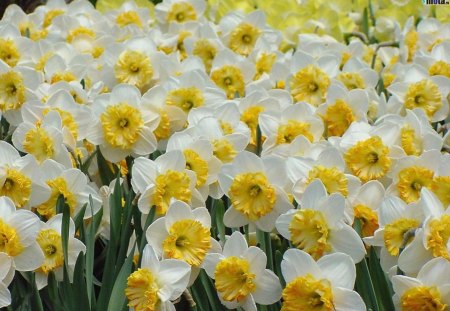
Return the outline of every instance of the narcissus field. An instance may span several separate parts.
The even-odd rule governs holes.
[[[417,0],[332,0],[168,0],[158,1],[88,0],[9,1],[3,1],[0,33],[0,311],[189,311],[367,311],[450,311],[450,5]]]

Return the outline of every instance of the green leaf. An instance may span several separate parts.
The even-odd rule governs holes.
[[[97,149],[97,158],[98,168],[99,173],[102,183],[102,185],[109,185],[114,178],[115,178],[115,174],[113,170],[111,170],[110,166],[106,160],[103,156],[98,147]],[[117,166],[113,164],[112,165],[113,169],[117,169],[115,170],[118,171]]]
[[[369,266],[371,275],[375,285],[375,292],[377,296],[379,305],[381,310],[389,311],[395,309],[392,299],[393,293],[392,285],[390,281],[389,281],[381,267],[378,256],[377,256],[373,247],[371,247],[369,253]]]
[[[367,308],[375,311],[379,311],[378,301],[375,293],[374,286],[369,271],[365,257],[363,260],[356,265],[356,277],[355,286],[356,290],[361,296],[365,303]]]
[[[199,272],[199,277],[202,288],[206,293],[207,299],[212,307],[212,310],[219,310],[223,309],[222,305],[219,299],[214,285],[212,281],[203,269]]]
[[[133,260],[133,256],[135,245],[134,245],[131,252],[131,255],[127,257],[119,272],[115,281],[114,286],[112,290],[108,306],[108,311],[116,311],[118,306],[123,306],[126,301],[125,291],[127,284],[127,279],[131,272]]]
[[[369,20],[368,11],[367,7],[365,7],[363,12],[362,27],[362,32],[367,36],[365,37],[369,38]]]

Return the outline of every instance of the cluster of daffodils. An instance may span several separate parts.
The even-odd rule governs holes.
[[[122,283],[110,287],[133,310],[171,310],[182,299],[199,304],[198,286],[211,286],[207,299],[217,298],[220,308],[254,310],[265,304],[269,310],[367,310],[357,272],[375,259],[392,286],[392,304],[398,310],[448,310],[450,306],[450,24],[436,8],[406,1],[374,4],[315,1],[256,1],[250,10],[250,1],[167,0],[149,8],[129,2],[100,14],[88,0],[51,0],[28,15],[15,5],[8,6],[0,24],[0,308],[12,304],[11,290],[18,278],[34,282],[37,293],[54,282],[75,281],[74,271],[90,272],[79,267],[93,255],[105,258],[98,248],[119,244],[128,229],[132,238],[116,250],[119,255],[125,248],[130,271]],[[121,262],[116,271],[95,271],[89,278],[127,273]],[[369,14],[374,21],[368,33],[360,34],[357,28]],[[423,19],[403,18],[402,14],[416,15]],[[131,209],[128,217],[114,218]],[[86,233],[95,226],[95,235]]]

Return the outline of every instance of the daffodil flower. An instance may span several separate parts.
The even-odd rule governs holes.
[[[0,253],[0,308],[6,307],[11,304],[11,294],[8,288],[8,286],[14,277],[15,271],[12,258],[5,253]]]
[[[263,305],[273,304],[281,298],[281,286],[278,278],[270,269],[265,269],[267,260],[266,256],[262,250],[254,246],[248,247],[247,243],[243,235],[238,232],[234,232],[225,243],[222,253],[215,253],[207,254],[203,266],[208,276],[215,280],[215,286],[221,301],[228,309],[234,309],[240,307],[247,311],[256,311],[256,303]]]
[[[295,249],[289,249],[284,253],[281,265],[281,270],[287,286],[282,291],[283,303],[282,310],[286,311],[303,310],[314,310],[319,308],[323,310],[338,310],[342,311],[347,310],[362,311],[366,310],[366,306],[357,292],[353,291],[356,275],[355,265],[351,257],[342,253],[337,253],[326,255],[321,258],[316,262],[309,254],[301,250]]]

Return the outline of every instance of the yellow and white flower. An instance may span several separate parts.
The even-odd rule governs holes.
[[[213,147],[210,141],[206,139],[196,137],[196,135],[191,135],[187,130],[182,132],[179,132],[172,135],[168,142],[166,152],[173,150],[179,150],[183,152],[186,160],[186,169],[193,171],[196,175],[196,187],[202,194],[205,202],[209,193],[209,186],[213,183],[217,182],[217,175],[221,166],[221,162],[213,154]]]
[[[228,99],[232,99],[236,97],[243,97],[245,94],[246,85],[252,80],[255,73],[255,69],[251,63],[251,62],[241,56],[234,53],[230,50],[224,49],[217,54],[213,61],[210,76],[211,79],[215,84],[226,92]]]
[[[450,211],[448,207],[444,207],[437,197],[427,188],[423,188],[420,194],[420,203],[423,207],[425,220],[421,229],[417,230],[414,240],[403,250],[399,257],[398,264],[400,269],[408,275],[416,275],[424,264],[430,260],[437,257],[442,257],[448,260],[450,259]]]
[[[393,287],[395,294],[393,298],[396,310],[416,310],[419,308],[428,308],[428,310],[446,310],[450,304],[450,263],[446,260],[442,258],[435,258],[424,265],[420,270],[416,278],[400,275],[393,276],[392,281]]]
[[[11,282],[14,276],[15,272],[12,259],[8,254],[4,253],[0,253],[0,308],[6,307],[11,304],[11,294],[9,290],[8,291],[8,286]]]
[[[155,6],[155,13],[156,17],[160,24],[181,23],[185,23],[191,21],[196,21],[202,18],[206,7],[206,2],[199,0],[165,0]]]
[[[314,180],[306,189],[298,203],[301,208],[291,210],[279,217],[276,222],[276,227],[279,233],[296,247],[310,254],[313,258],[318,259],[329,253],[342,252],[351,256],[355,262],[361,261],[365,255],[365,249],[360,237],[352,227],[345,223],[345,199],[341,194],[337,193],[328,195],[325,187],[320,180]]]
[[[224,214],[224,224],[228,227],[240,227],[249,224],[253,224],[259,229],[266,232],[272,231],[275,225],[275,221],[279,215],[287,211],[293,207],[284,189],[287,185],[286,168],[284,161],[279,158],[268,156],[264,158],[260,158],[254,154],[243,150],[232,163],[223,165],[219,174],[219,181],[221,189],[230,199],[231,205]]]
[[[179,150],[173,150],[160,156],[154,161],[141,157],[135,159],[132,171],[132,177],[131,184],[135,193],[140,193],[141,195],[138,201],[138,207],[143,214],[148,214],[151,208],[156,208],[156,215],[165,215],[169,206],[171,199],[179,200],[189,204],[194,207],[203,206],[204,202],[203,198],[195,187],[197,182],[196,175],[193,171],[186,169],[186,160],[184,154]]]
[[[393,179],[391,184],[387,189],[388,193],[398,196],[407,203],[416,202],[420,197],[421,189],[426,187],[431,189],[434,180],[434,172],[438,167],[440,162],[441,154],[439,150],[431,150],[422,153],[420,156],[408,156],[400,158],[389,174]]]
[[[332,84],[329,89],[326,98],[326,103],[319,106],[316,112],[323,120],[325,128],[325,137],[338,136],[342,136],[353,122],[358,121],[367,122],[367,114],[369,107],[369,97],[365,91],[357,89],[347,91],[339,85],[335,84]]]
[[[349,58],[344,65],[341,71],[335,78],[338,82],[340,84],[350,91],[356,89],[374,89],[378,83],[379,77],[375,71],[368,66],[370,65],[366,63],[357,58]]]
[[[353,290],[356,277],[356,271],[354,262],[350,256],[342,253],[337,253],[326,255],[316,261],[306,252],[296,249],[289,249],[284,253],[281,265],[281,270],[287,286],[283,289],[282,296],[283,300],[282,311],[307,310],[347,310],[362,311],[367,310],[364,302],[357,292]]]
[[[209,253],[216,253],[221,252],[220,244],[210,235],[211,217],[207,209],[203,207],[199,207],[192,210],[189,205],[181,201],[171,201],[171,203],[165,216],[154,221],[149,227],[146,232],[146,237],[147,241],[153,248],[159,257],[166,258],[178,259],[188,263],[191,267],[191,274],[189,283],[191,286],[197,277],[206,255]]]
[[[441,43],[434,46],[430,53],[426,53],[425,51],[420,51],[421,53],[417,55],[414,61],[418,64],[422,65],[426,69],[427,69],[430,76],[441,75],[450,78],[450,59],[448,55],[450,54],[450,42],[445,41]]]
[[[86,249],[85,245],[79,240],[74,237],[75,233],[75,225],[71,217],[69,220],[68,245],[68,258],[64,258],[62,239],[62,214],[58,214],[46,223],[41,222],[40,230],[36,238],[36,240],[45,256],[44,263],[36,270],[35,279],[38,290],[39,290],[47,286],[48,273],[53,272],[57,281],[63,281],[63,271],[64,263],[67,262],[69,278],[72,279],[76,262],[79,254],[81,252],[85,253]]]
[[[239,232],[234,232],[225,243],[222,253],[213,253],[207,254],[203,266],[208,276],[215,280],[215,285],[220,301],[229,309],[234,309],[239,307],[247,311],[256,310],[256,303],[263,305],[273,304],[281,298],[281,286],[278,278],[270,269],[265,269],[267,260],[266,256],[262,250],[254,246],[249,247],[243,235]]]
[[[221,34],[223,42],[234,52],[243,56],[249,56],[252,52],[258,40],[265,38],[275,45],[279,45],[281,42],[281,34],[267,26],[264,11],[256,10],[244,16],[240,11],[232,12],[221,19],[218,30]]]
[[[324,55],[317,59],[310,55],[300,50],[293,54],[290,68],[291,74],[289,78],[289,90],[295,102],[303,101],[317,107],[325,101],[328,89],[331,83],[331,79],[337,75],[339,70],[339,59],[331,54],[327,55]]]
[[[324,131],[324,124],[320,117],[316,116],[315,112],[316,108],[304,102],[288,106],[280,111],[273,110],[260,113],[259,120],[262,136],[267,137],[263,144],[263,149],[269,151],[276,148],[281,145],[286,144],[290,144],[297,136],[304,135],[311,143],[316,142],[321,139]]]
[[[13,68],[9,67],[7,64],[0,60],[0,110],[5,118],[10,124],[18,126],[22,121],[21,110],[22,105],[28,100],[31,100],[37,98],[33,92],[36,90],[43,80],[42,75],[37,72],[33,69],[27,67],[17,66]]]
[[[64,144],[64,139],[62,127],[62,122],[60,114],[56,111],[50,111],[40,120],[28,120],[28,116],[24,113],[24,123],[20,124],[13,133],[12,137],[12,141],[15,147],[20,151],[33,155],[41,165],[46,159],[52,159],[67,167],[71,167],[72,164],[69,152]],[[31,113],[30,118],[34,117]]]
[[[1,140],[0,145],[0,196],[5,196],[9,197],[17,208],[24,208],[29,209],[48,200],[51,192],[49,187],[42,180],[40,176],[40,168],[35,159],[32,155],[28,155],[21,157],[18,151],[11,145]]]
[[[138,89],[130,85],[120,84],[115,87],[111,93],[98,96],[93,104],[92,109],[95,115],[98,119],[90,129],[87,138],[91,143],[100,146],[100,150],[105,158],[112,162],[118,162],[130,155],[148,155],[156,149],[156,139],[153,132],[157,127],[159,120],[159,116],[152,111],[141,104],[141,96]]]
[[[39,246],[36,240],[40,225],[40,220],[34,213],[23,209],[17,210],[12,200],[7,197],[2,196],[0,199],[0,236],[2,237],[0,245],[0,253],[5,253],[12,258],[14,268],[18,271],[31,271],[37,269],[44,261],[44,255]]]
[[[442,76],[429,76],[428,72],[421,66],[414,64],[409,67],[405,72],[405,77],[403,82],[398,82],[394,83],[387,88],[392,95],[389,99],[388,104],[392,113],[402,113],[406,109],[411,109],[418,108],[424,110],[429,120],[434,122],[443,120],[447,117],[449,110],[449,103],[447,99],[450,90],[450,86],[449,78]]]
[[[50,187],[51,193],[50,198],[44,202],[35,206],[37,213],[46,219],[50,219],[57,214],[57,203],[60,196],[64,198],[65,203],[69,206],[70,216],[75,217],[83,206],[87,204],[84,218],[90,218],[92,214],[96,214],[101,208],[102,202],[96,190],[89,185],[87,178],[79,169],[73,168],[67,168],[60,164],[52,160],[46,160],[41,166],[41,179]],[[92,197],[93,207],[90,203],[90,197]]]
[[[23,62],[25,54],[26,56],[27,51],[31,49],[34,43],[28,38],[22,36],[18,28],[9,23],[7,23],[0,27],[0,60],[1,60],[11,67],[20,66]]]
[[[397,265],[398,256],[403,248],[404,248],[415,239],[414,236],[424,219],[424,215],[423,208],[417,204],[411,204],[407,205],[404,201],[397,197],[389,195],[384,198],[378,210],[378,215],[379,229],[376,230],[373,237],[367,237],[363,238],[364,242],[369,245],[381,247],[380,258],[381,267],[386,272]]]
[[[158,311],[171,310],[175,309],[172,302],[181,296],[188,284],[190,273],[190,266],[186,263],[180,260],[174,259],[167,259],[160,261],[151,246],[149,244],[143,249],[141,267],[131,273],[127,280],[127,286],[125,289],[125,296],[127,297],[130,310],[153,310]]]

